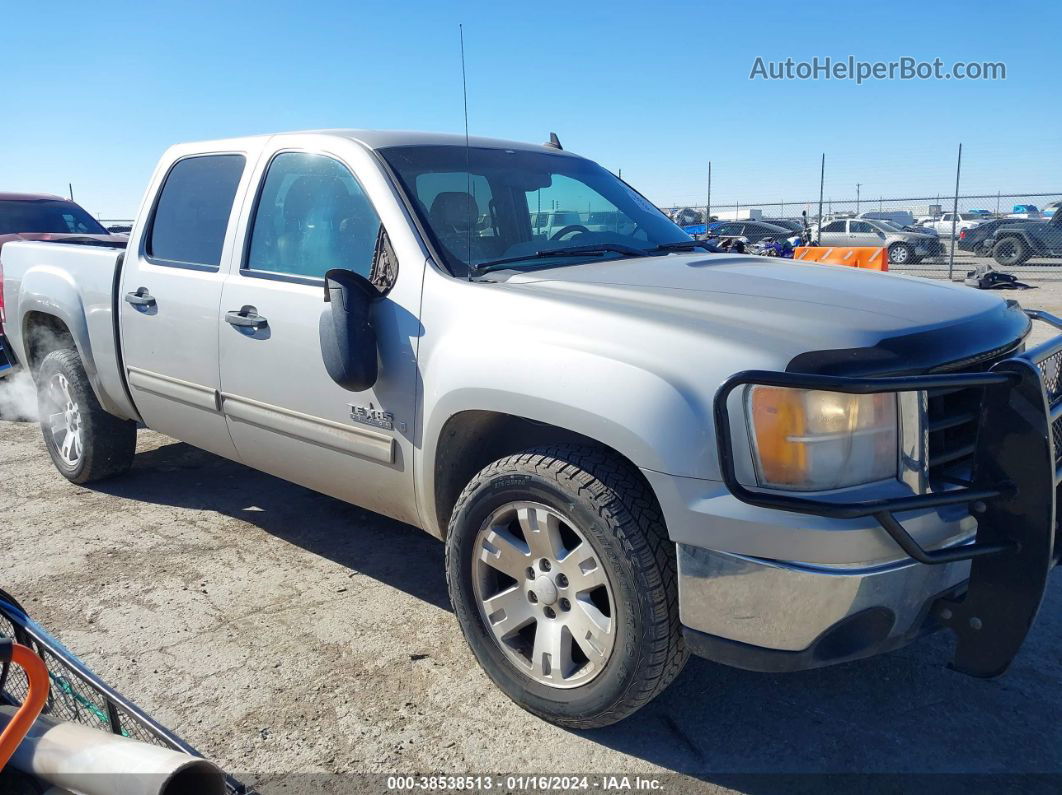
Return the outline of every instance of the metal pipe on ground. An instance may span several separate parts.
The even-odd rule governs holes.
[[[61,790],[65,789],[88,795],[225,795],[225,781],[223,772],[211,762],[180,752],[72,723],[60,722],[43,716],[38,718],[9,762],[13,767]],[[16,712],[14,707],[0,706],[0,728],[7,725]]]

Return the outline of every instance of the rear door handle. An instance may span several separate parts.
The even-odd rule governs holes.
[[[131,305],[139,307],[148,307],[156,305],[156,299],[151,295],[146,287],[140,287],[134,292],[125,293],[124,300]]]
[[[225,322],[236,327],[247,328],[258,330],[266,328],[268,323],[266,318],[258,314],[256,308],[250,305],[245,305],[238,311],[228,311],[225,315]]]

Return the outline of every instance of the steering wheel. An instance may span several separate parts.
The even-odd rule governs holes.
[[[564,227],[550,237],[550,241],[557,241],[561,239],[565,236],[573,232],[580,232],[589,234],[590,230],[584,226],[579,224],[571,224]]]

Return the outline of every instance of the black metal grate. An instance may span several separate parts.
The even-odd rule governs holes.
[[[91,671],[78,667],[81,663],[31,621],[26,621],[14,599],[0,590],[0,602],[17,608],[10,612],[0,609],[0,638],[11,638],[32,648],[45,663],[50,677],[49,696],[42,714],[57,720],[77,723],[161,747],[199,755],[194,749],[96,677]],[[0,669],[0,702],[18,706],[28,694],[28,680],[21,667],[13,665]],[[226,790],[232,795],[251,795],[252,791],[231,776],[226,776]]]
[[[49,671],[50,683],[49,698],[41,714],[56,720],[74,722],[107,732],[118,734],[165,748],[181,749],[155,733],[122,707],[112,701],[60,658],[38,644],[30,643],[33,649],[45,663]],[[21,668],[12,666],[0,697],[12,704],[20,704],[28,693],[28,682]],[[0,635],[6,634],[0,628]]]
[[[1041,373],[1049,401],[1053,403],[1062,396],[1062,350],[1038,362],[1037,366]]]

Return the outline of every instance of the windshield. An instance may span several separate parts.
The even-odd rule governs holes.
[[[64,233],[87,234],[107,234],[106,230],[81,207],[71,202],[56,199],[52,200],[0,200],[0,234],[25,233]]]
[[[452,273],[462,276],[479,264],[528,257],[527,267],[549,267],[576,264],[622,254],[593,249],[597,247],[623,247],[647,252],[672,243],[691,242],[691,238],[641,195],[603,168],[588,160],[567,154],[532,151],[443,145],[390,147],[378,151],[396,173],[419,218]],[[578,255],[550,258],[541,252],[577,247],[584,253]]]

